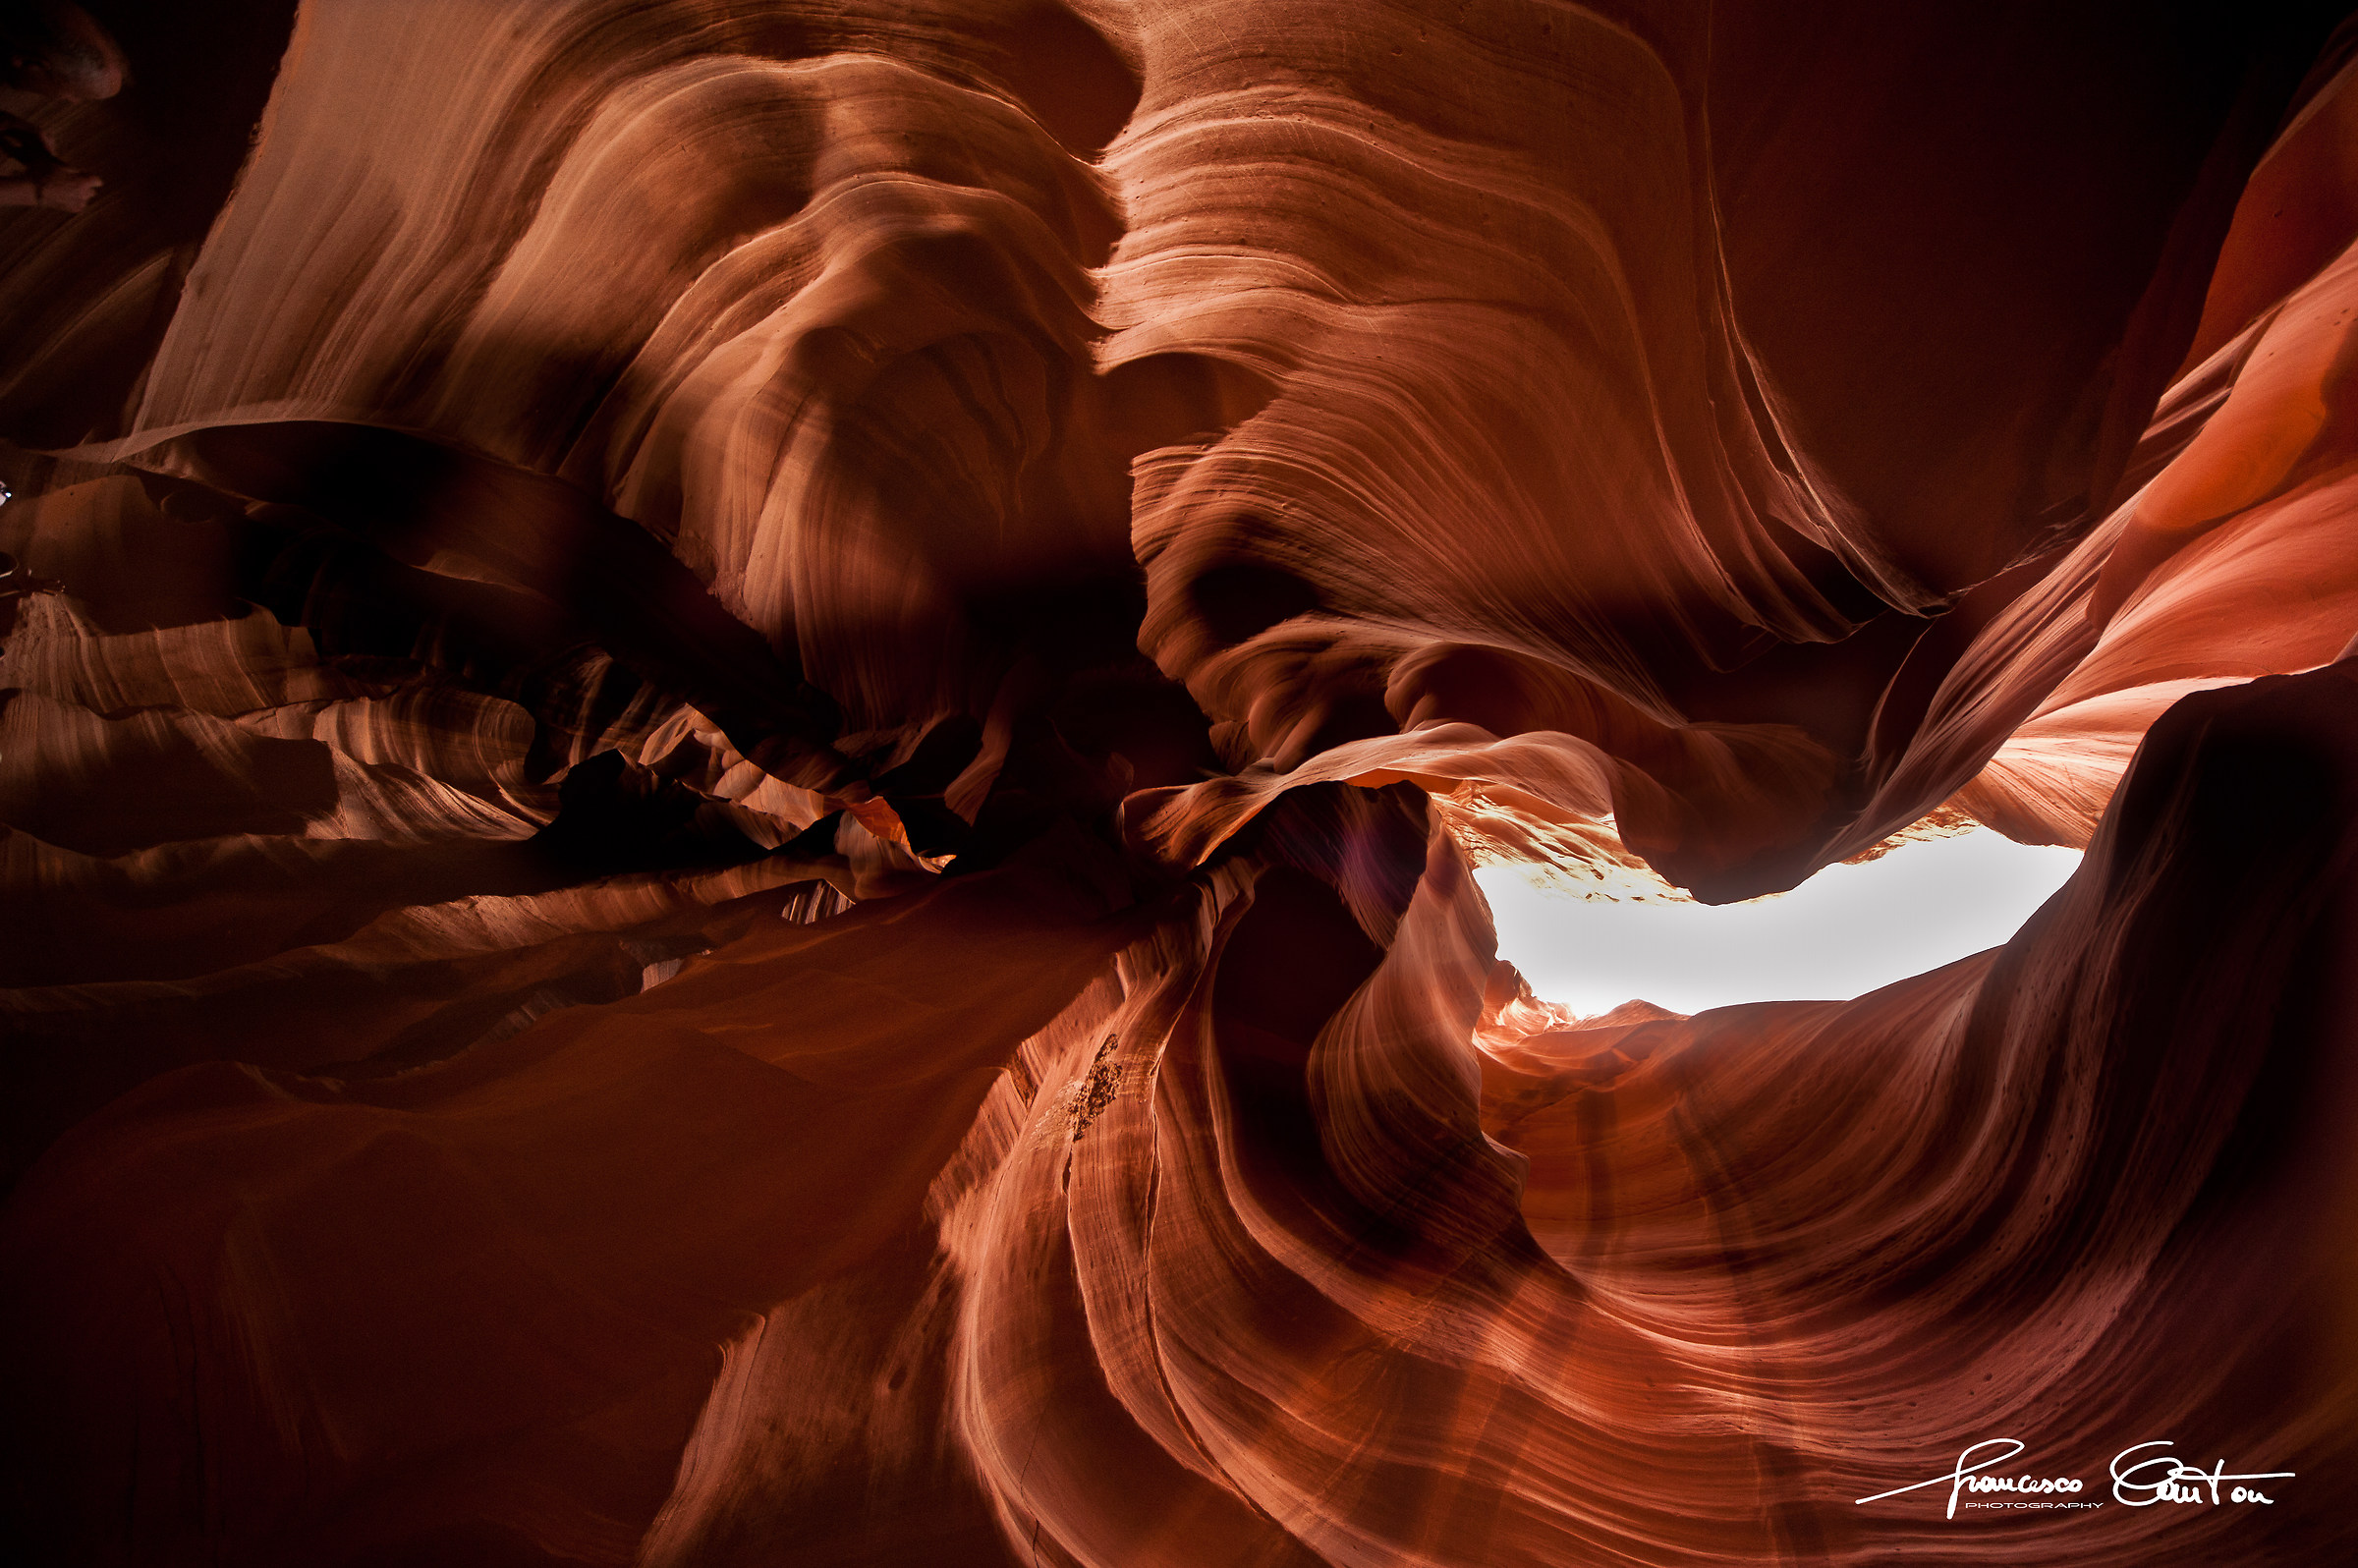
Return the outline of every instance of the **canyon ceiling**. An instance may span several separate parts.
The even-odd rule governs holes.
[[[1501,1568],[1568,1564],[2330,1564],[2358,1554],[2358,31],[2330,7],[1744,0],[282,0],[87,4],[128,64],[119,93],[19,110],[102,191],[84,211],[0,211],[0,1139],[6,1530],[45,1564]],[[2077,875],[2006,945],[1854,999],[1573,1018],[1500,963],[1476,866],[1667,881],[1714,903],[1776,891],[1935,817],[2088,851]],[[2001,1437],[2099,1508],[1944,1512],[1960,1451]],[[2152,1441],[2265,1482],[2272,1502],[2131,1505],[2106,1467]]]

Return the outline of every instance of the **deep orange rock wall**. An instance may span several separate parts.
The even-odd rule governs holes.
[[[2028,6],[1265,0],[308,0],[102,12],[132,67],[120,97],[24,111],[108,190],[85,213],[0,212],[0,958],[9,1200],[0,1227],[9,1534],[57,1563],[848,1564],[2329,1563],[2358,1541],[2337,1501],[2358,1455],[2354,1177],[2358,635],[2358,66],[2330,8]],[[1500,964],[1474,865],[1639,866],[1722,902],[1787,887],[1941,809],[2088,855],[2077,877],[2005,946],[1859,998],[1566,1025]],[[1927,1482],[1998,1437],[2104,1508],[1948,1515]],[[2291,1473],[2262,1504],[2128,1506],[2105,1465],[2159,1438],[2207,1467]]]

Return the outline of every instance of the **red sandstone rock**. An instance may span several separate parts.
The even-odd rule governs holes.
[[[2349,1549],[2351,1078],[2354,559],[2349,34],[2221,8],[2203,34],[2102,7],[1189,3],[311,0],[193,26],[162,6],[113,16],[133,85],[43,127],[108,193],[82,217],[0,213],[0,942],[13,1194],[0,1223],[10,1537],[66,1562],[1400,1564],[2338,1561]],[[1783,888],[1948,805],[2020,838],[2088,846],[2082,872],[2006,946],[1853,1000],[1567,1021],[1499,965],[1475,863],[1656,871],[1717,901]],[[2167,1436],[2192,1460],[2293,1473],[2271,1504],[1945,1519],[1930,1490],[1863,1508],[1998,1435],[2103,1497],[2117,1449]]]

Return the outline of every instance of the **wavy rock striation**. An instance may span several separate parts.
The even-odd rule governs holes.
[[[1279,0],[306,2],[189,24],[125,6],[123,97],[45,110],[44,133],[110,192],[84,215],[1,214],[0,472],[0,963],[12,1195],[0,1219],[11,1534],[56,1561],[136,1564],[1408,1564],[2339,1561],[2358,1536],[2331,1501],[2352,1453],[2351,1079],[2358,424],[2344,417],[2358,278],[2353,33],[2296,8],[2219,8],[2196,30],[2097,6],[2021,8]],[[1777,890],[1942,811],[2089,853],[2080,874],[2006,946],[1854,1000],[1568,1019],[1498,963],[1476,864],[1667,880],[1721,902]],[[2149,1438],[2287,1479],[2272,1504],[1945,1517],[1924,1481],[1995,1436],[2106,1497],[2108,1457]]]

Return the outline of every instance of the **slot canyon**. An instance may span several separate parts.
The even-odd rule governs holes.
[[[0,17],[0,1555],[40,1568],[1539,1568],[1714,1565],[2314,1568],[2357,1560],[2358,975],[2358,22],[2330,3],[1907,0],[4,0]],[[1499,955],[1510,881],[1679,907],[1736,905],[1970,839],[2074,853],[1980,951],[1829,992],[1665,939],[1674,977],[1576,998]],[[1968,896],[1928,889],[1837,944],[1899,951]]]

